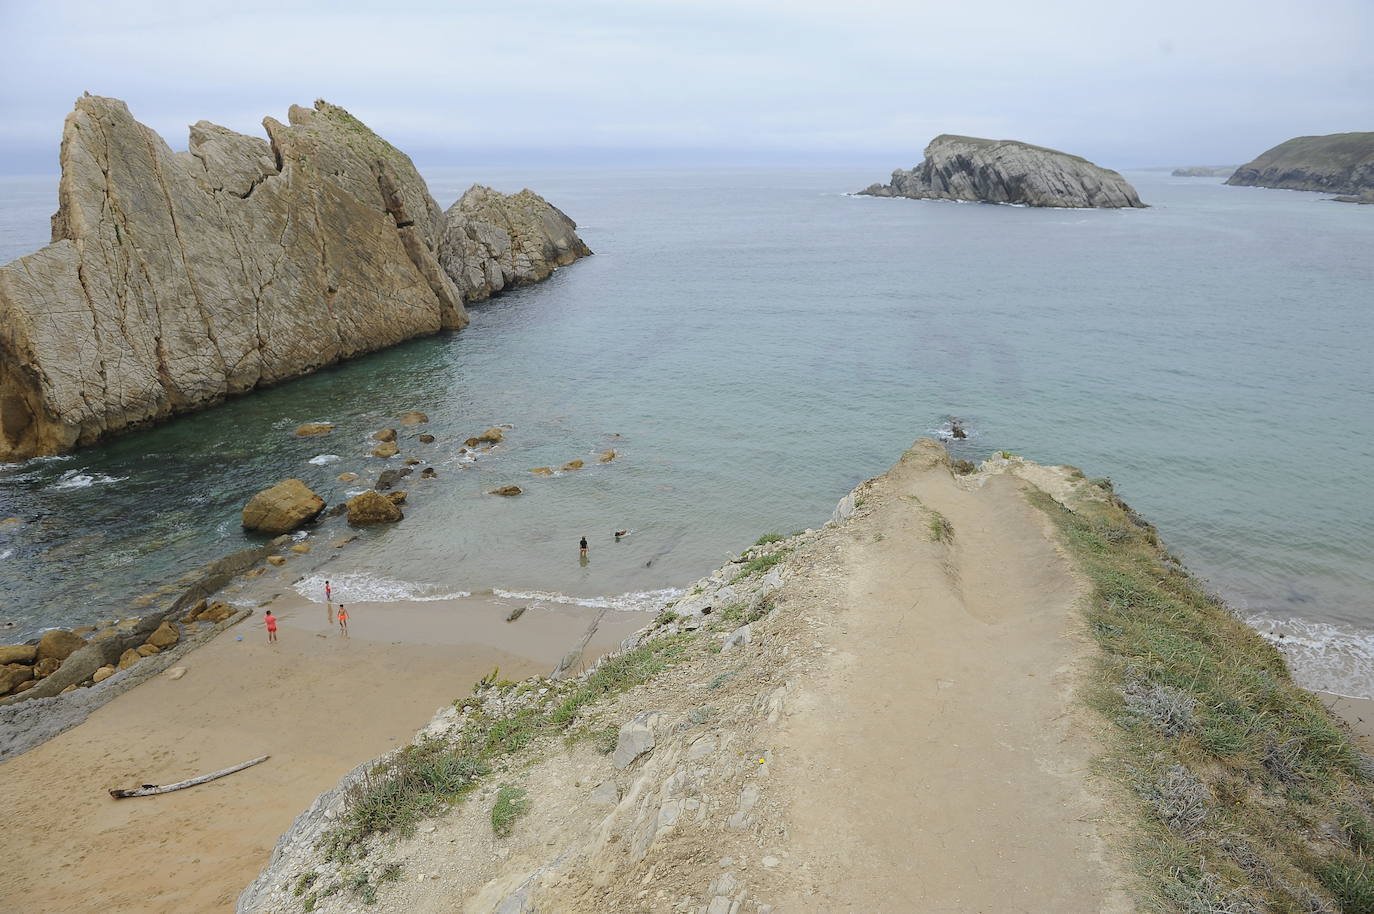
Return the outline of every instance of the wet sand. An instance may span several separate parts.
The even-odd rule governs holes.
[[[280,620],[279,643],[269,645],[260,618],[250,618],[184,658],[185,676],[177,681],[161,675],[114,699],[76,727],[0,767],[0,862],[0,910],[19,912],[231,911],[238,894],[264,865],[278,836],[315,798],[356,765],[409,740],[441,706],[470,693],[473,683],[499,665],[501,679],[549,673],[600,611],[577,606],[531,607],[515,623],[505,623],[508,612],[525,601],[478,597],[449,601],[350,605],[349,639],[327,624],[325,607],[289,594],[272,604]],[[113,801],[109,788],[169,783],[220,769],[265,754],[268,762],[204,785],[160,796]],[[587,660],[600,656],[649,620],[648,615],[609,611],[587,649]]]
[[[1345,697],[1328,693],[1316,692],[1318,696],[1329,709],[1347,722],[1359,739],[1362,750],[1374,756],[1374,700]]]

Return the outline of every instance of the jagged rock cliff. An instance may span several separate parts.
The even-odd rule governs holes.
[[[1240,166],[1226,183],[1234,185],[1331,192],[1358,195],[1368,190],[1374,192],[1374,132],[1297,137],[1273,147],[1248,164]]]
[[[266,117],[267,142],[202,121],[191,128],[188,151],[175,152],[118,100],[87,95],[79,99],[63,130],[58,213],[53,218],[53,244],[0,268],[0,461],[61,452],[129,428],[144,425],[424,334],[466,326],[463,291],[473,270],[504,277],[506,284],[543,278],[552,268],[589,252],[576,238],[571,221],[529,191],[509,197],[488,191],[480,225],[473,230],[466,209],[443,214],[409,159],[342,108],[320,101],[311,109],[292,106],[287,125]],[[440,257],[443,240],[472,231],[483,232],[489,244],[460,258]],[[557,249],[568,255],[542,259],[509,255],[510,248],[523,252]],[[519,226],[523,235],[501,249],[499,225]]]
[[[913,169],[893,171],[891,184],[875,184],[860,192],[865,195],[922,199],[942,199],[1017,204],[1046,207],[1101,208],[1144,207],[1135,190],[1120,174],[1073,155],[1012,140],[992,140],[944,134],[935,138],[925,149],[925,159]]]

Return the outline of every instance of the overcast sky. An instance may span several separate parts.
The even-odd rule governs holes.
[[[944,132],[1019,139],[1072,151],[1113,167],[1238,163],[1291,136],[1374,129],[1374,0],[1150,0],[1127,4],[1105,0],[982,0],[970,3],[872,0],[489,0],[485,2],[257,3],[0,0],[0,173],[55,173],[62,120],[82,91],[118,97],[176,148],[185,148],[187,125],[203,118],[261,136],[261,117],[322,97],[344,106],[421,163],[810,163],[911,165],[932,136]]]

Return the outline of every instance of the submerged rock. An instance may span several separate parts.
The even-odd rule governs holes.
[[[410,426],[429,422],[429,417],[425,413],[418,411],[409,411],[399,416],[399,423],[404,426]]]
[[[304,437],[326,435],[331,433],[335,426],[329,423],[310,423],[299,426],[294,433],[298,437]]]
[[[895,170],[890,185],[874,184],[859,193],[864,195],[924,199],[942,199],[1017,204],[1041,207],[1120,208],[1144,206],[1133,187],[1119,174],[1074,155],[1013,140],[993,140],[944,134],[935,138],[926,148],[924,161],[911,170]]]
[[[473,448],[483,444],[493,445],[504,441],[504,432],[499,428],[494,427],[486,430],[478,435],[466,439],[464,443],[466,447]]]
[[[397,430],[393,428],[385,428],[373,433],[371,439],[381,442],[395,442],[397,435]]]
[[[380,444],[370,452],[371,456],[386,459],[395,456],[398,452],[398,447],[395,441],[387,441]]]
[[[522,494],[522,490],[519,486],[513,485],[507,485],[491,490],[489,494],[510,497]]]
[[[1362,195],[1366,191],[1374,191],[1374,131],[1293,138],[1266,151],[1254,160],[1236,169],[1226,184]]]
[[[288,479],[256,495],[245,505],[242,515],[242,527],[274,534],[289,533],[318,516],[326,506],[324,500],[298,479]]]

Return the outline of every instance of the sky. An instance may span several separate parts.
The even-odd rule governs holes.
[[[1116,168],[1244,162],[1291,136],[1374,129],[1374,0],[1091,0],[981,0],[975,3],[874,0],[488,0],[484,2],[185,3],[142,0],[0,0],[0,174],[55,174],[63,119],[81,92],[118,97],[177,149],[185,148],[188,124],[204,119],[262,137],[261,118],[322,97],[342,105],[421,164],[676,165],[810,164],[911,166],[929,140],[942,132],[1017,139],[1062,149]]]

